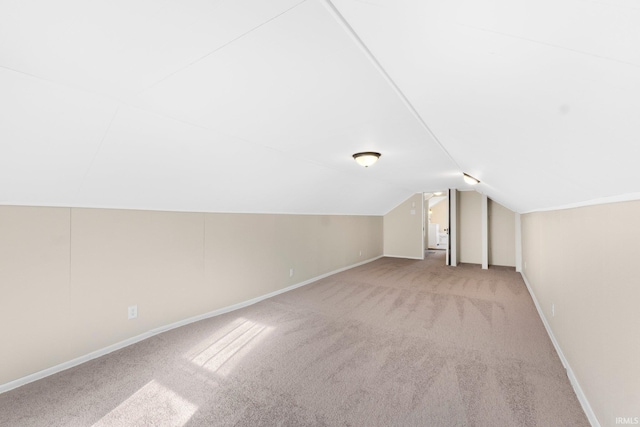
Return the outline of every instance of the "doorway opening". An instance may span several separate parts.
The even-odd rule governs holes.
[[[424,226],[425,250],[425,257],[439,253],[434,251],[445,251],[448,260],[449,242],[449,210],[448,191],[442,191],[424,193],[425,202],[424,207],[425,210],[424,215],[425,222]]]

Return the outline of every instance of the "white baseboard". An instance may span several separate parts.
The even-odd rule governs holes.
[[[523,272],[520,272],[531,297],[542,320],[546,330],[559,356],[578,399],[592,427],[601,427],[599,422],[589,403],[587,398],[580,386],[578,381],[573,372],[556,339],[548,322],[534,293],[528,280]]]
[[[275,296],[312,283],[335,274],[363,265],[381,258],[385,255],[381,255],[376,257],[335,270],[287,287],[240,303],[225,307],[150,330],[146,332],[71,360],[26,376],[1,385],[0,386],[0,394],[11,390],[26,384],[39,380],[118,350],[164,332],[202,320],[223,314],[246,307]]]
[[[396,255],[385,254],[384,257],[395,258],[404,259],[423,260],[424,258],[419,257],[415,257]]]

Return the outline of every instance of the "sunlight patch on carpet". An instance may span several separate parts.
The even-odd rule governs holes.
[[[169,425],[179,427],[186,425],[197,410],[198,406],[190,402],[171,390],[156,381],[152,380],[123,402],[97,422],[93,427],[103,427],[117,425]]]
[[[225,329],[229,332],[221,336],[213,337],[198,344],[196,353],[193,350],[189,352],[187,358],[194,364],[199,367],[205,368],[211,372],[224,376],[231,372],[238,362],[272,331],[273,327],[269,327],[240,317]]]

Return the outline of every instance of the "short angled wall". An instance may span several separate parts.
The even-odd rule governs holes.
[[[488,265],[516,267],[516,234],[515,229],[516,213],[490,199],[487,202],[487,216],[488,234],[487,239],[483,239],[483,221],[484,217],[483,202],[483,195],[475,191],[457,191],[457,210],[458,262],[477,264],[483,264],[485,251],[484,245],[487,244]]]
[[[384,216],[384,255],[391,257],[417,259],[424,259],[424,242],[423,229],[424,225],[423,212],[424,197],[422,193],[417,193],[410,197]]]
[[[482,264],[482,242],[482,195],[475,191],[458,191],[458,237],[459,241],[458,250],[458,262],[465,263]]]
[[[590,422],[593,427],[600,427],[600,423],[594,413],[592,408],[577,379],[557,340],[554,335],[552,330],[536,297],[526,276],[522,274],[523,279],[532,298],[547,332],[563,365],[567,372],[567,375],[582,407]]]
[[[130,338],[57,365],[12,381],[4,384],[0,385],[0,393],[2,393],[73,367],[123,348],[164,332],[199,321],[243,308],[275,296],[312,283],[329,276],[376,260],[383,256],[379,256],[372,259],[366,260],[350,266],[339,269],[268,294],[226,307],[166,325],[154,329]]]
[[[0,378],[3,389],[21,379],[62,366],[116,349],[162,328],[250,302],[339,270],[381,256],[383,252],[383,218],[374,216],[223,214],[94,209],[0,206],[0,344],[3,349]],[[127,307],[137,305],[139,318],[127,321]]]
[[[489,264],[492,265],[516,267],[516,229],[515,225],[516,219],[516,214],[507,208],[490,199],[488,204],[489,212]]]
[[[561,356],[592,425],[614,426],[618,418],[640,417],[640,342],[637,338],[640,321],[640,271],[637,267],[640,248],[640,201],[635,201],[525,214],[521,216],[522,234],[522,263],[523,275],[558,352]]]

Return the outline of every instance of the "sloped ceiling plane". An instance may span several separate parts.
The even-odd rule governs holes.
[[[637,171],[640,154],[640,7],[632,0],[517,1],[497,0],[223,0],[31,1],[0,1],[0,204],[97,207],[219,212],[261,212],[381,215],[415,192],[468,187],[461,178],[464,171],[482,180],[476,189],[519,213],[640,193]],[[383,154],[377,165],[364,170],[350,156],[359,151],[377,151]]]

